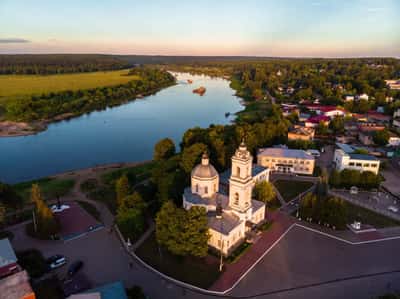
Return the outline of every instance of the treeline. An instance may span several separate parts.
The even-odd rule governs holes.
[[[0,74],[12,74],[41,75],[89,72],[115,70],[131,67],[133,64],[111,55],[85,54],[46,54],[36,55],[24,54],[22,55],[0,55]]]
[[[346,202],[342,199],[334,197],[322,197],[315,195],[317,194],[309,193],[301,200],[299,208],[299,217],[307,221],[318,223],[322,225],[326,225],[331,226],[336,229],[346,229],[347,219],[347,207]]]
[[[331,173],[329,177],[329,183],[332,187],[341,188],[350,188],[354,186],[366,189],[378,188],[381,182],[382,182],[382,178],[378,175],[377,175],[372,172],[368,171],[361,172],[356,170],[345,169],[341,171],[335,170],[334,169]]]
[[[73,116],[84,114],[95,110],[99,110],[118,105],[122,103],[133,99],[139,95],[146,95],[154,92],[164,87],[174,84],[175,78],[168,72],[153,68],[135,67],[128,74],[136,77],[131,81],[125,84],[109,87],[100,87],[87,90],[67,91],[44,94],[40,96],[33,95],[28,99],[23,99],[17,100],[7,103],[4,119],[18,121],[23,121],[50,120],[60,115],[65,114]]]

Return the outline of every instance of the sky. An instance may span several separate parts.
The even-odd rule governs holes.
[[[221,55],[299,57],[344,57],[381,56],[400,57],[400,0],[218,0],[70,0],[66,1],[50,0],[0,0],[0,53],[100,53],[123,54],[172,55]]]

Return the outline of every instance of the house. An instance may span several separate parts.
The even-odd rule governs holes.
[[[394,110],[392,125],[396,130],[400,131],[400,108],[398,108],[395,112]]]
[[[183,195],[183,207],[187,210],[194,206],[203,207],[207,210],[208,225],[210,237],[208,243],[210,247],[217,250],[227,257],[232,251],[244,242],[246,235],[253,227],[263,222],[265,218],[265,203],[256,200],[252,200],[252,193],[256,179],[253,175],[255,173],[253,165],[253,158],[247,148],[243,141],[232,157],[232,163],[229,181],[228,193],[224,193],[220,188],[220,177],[216,170],[209,162],[208,156],[204,153],[201,163],[192,170],[191,177],[191,186],[186,188]],[[264,173],[264,179],[269,178],[269,169],[263,168],[261,173],[257,172],[257,176],[262,176]]]
[[[29,277],[26,271],[21,271],[14,274],[8,276],[0,280],[0,299],[35,299],[36,297],[33,291],[29,281]]]
[[[288,140],[305,140],[309,141],[314,139],[315,129],[313,128],[296,125],[288,131]]]
[[[319,115],[311,117],[305,121],[305,127],[310,128],[314,128],[318,127],[320,123],[322,123],[326,126],[328,126],[330,122],[330,118],[326,116],[322,115]]]
[[[391,117],[380,112],[372,110],[371,110],[367,112],[367,115],[368,121],[375,122],[377,122],[385,124],[389,124],[391,120]]]
[[[389,89],[396,90],[400,90],[400,79],[395,79],[397,80],[385,80],[386,84]]]
[[[400,137],[396,134],[392,133],[394,132],[389,132],[389,138],[387,146],[391,146],[395,147],[400,146]]]
[[[268,167],[271,171],[287,173],[292,173],[308,175],[312,175],[314,170],[315,158],[311,155],[302,150],[294,149],[272,148],[263,148],[258,151],[257,158],[257,164],[264,167]]]
[[[370,171],[376,174],[378,174],[380,162],[376,157],[370,155],[351,153],[347,153],[341,149],[335,149],[333,161],[337,170],[341,171],[347,169],[357,170],[361,172],[366,171]]]
[[[5,239],[1,239],[0,242],[0,277],[3,277],[19,271],[19,267],[17,263],[17,258],[9,240],[7,238]]]
[[[375,134],[376,131],[359,131],[358,136],[358,140],[364,145],[373,145],[374,143],[373,138]]]
[[[323,115],[328,117],[333,118],[337,116],[343,116],[347,113],[346,112],[344,109],[338,108],[335,106],[327,106],[315,104],[310,104],[312,105],[307,105],[306,107],[308,110],[316,112],[317,115]]]
[[[346,102],[353,101],[354,101],[355,97],[354,99],[354,95],[344,95],[344,99]]]
[[[357,100],[364,100],[368,101],[369,100],[369,96],[365,93],[358,95],[354,98]]]
[[[95,288],[85,291],[81,293],[72,295],[66,298],[69,299],[128,299],[125,289],[124,284],[123,286],[122,282],[118,281],[119,282],[115,282],[111,283]]]
[[[300,113],[299,116],[299,121],[301,122],[305,122],[309,117],[310,119],[311,115],[307,113]]]

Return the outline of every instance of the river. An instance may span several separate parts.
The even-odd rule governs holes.
[[[229,81],[219,78],[183,73],[177,73],[177,85],[162,90],[156,94],[116,107],[92,113],[68,120],[49,125],[47,130],[35,135],[19,137],[8,137],[0,138],[0,181],[9,183],[13,183],[35,179],[71,170],[85,168],[103,164],[121,162],[134,162],[152,159],[154,144],[159,140],[166,137],[172,138],[175,142],[178,149],[183,133],[188,129],[196,126],[207,127],[211,124],[226,124],[232,121],[234,113],[243,109],[239,98],[234,95],[234,91],[229,86]],[[203,96],[192,93],[193,89],[203,85],[207,90]],[[231,117],[225,117],[225,112],[231,112]],[[193,84],[188,84],[187,79],[193,80]]]

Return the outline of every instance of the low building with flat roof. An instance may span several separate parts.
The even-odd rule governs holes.
[[[315,162],[315,158],[311,155],[307,153],[303,150],[294,149],[274,148],[263,148],[259,149],[257,157],[257,164],[258,164],[264,167],[268,167],[271,171],[287,173],[295,173],[299,174],[312,175],[314,170]]]
[[[310,141],[314,139],[315,131],[315,129],[310,127],[294,126],[293,128],[289,129],[288,134],[288,140],[303,140]]]
[[[341,171],[345,169],[357,170],[361,172],[368,171],[378,174],[380,164],[380,160],[373,156],[364,154],[347,153],[341,149],[336,149],[334,153],[334,157],[333,161],[337,170]]]
[[[0,278],[11,274],[17,271],[18,271],[19,267],[17,263],[17,258],[9,240],[7,238],[5,239],[1,239],[0,242]]]

